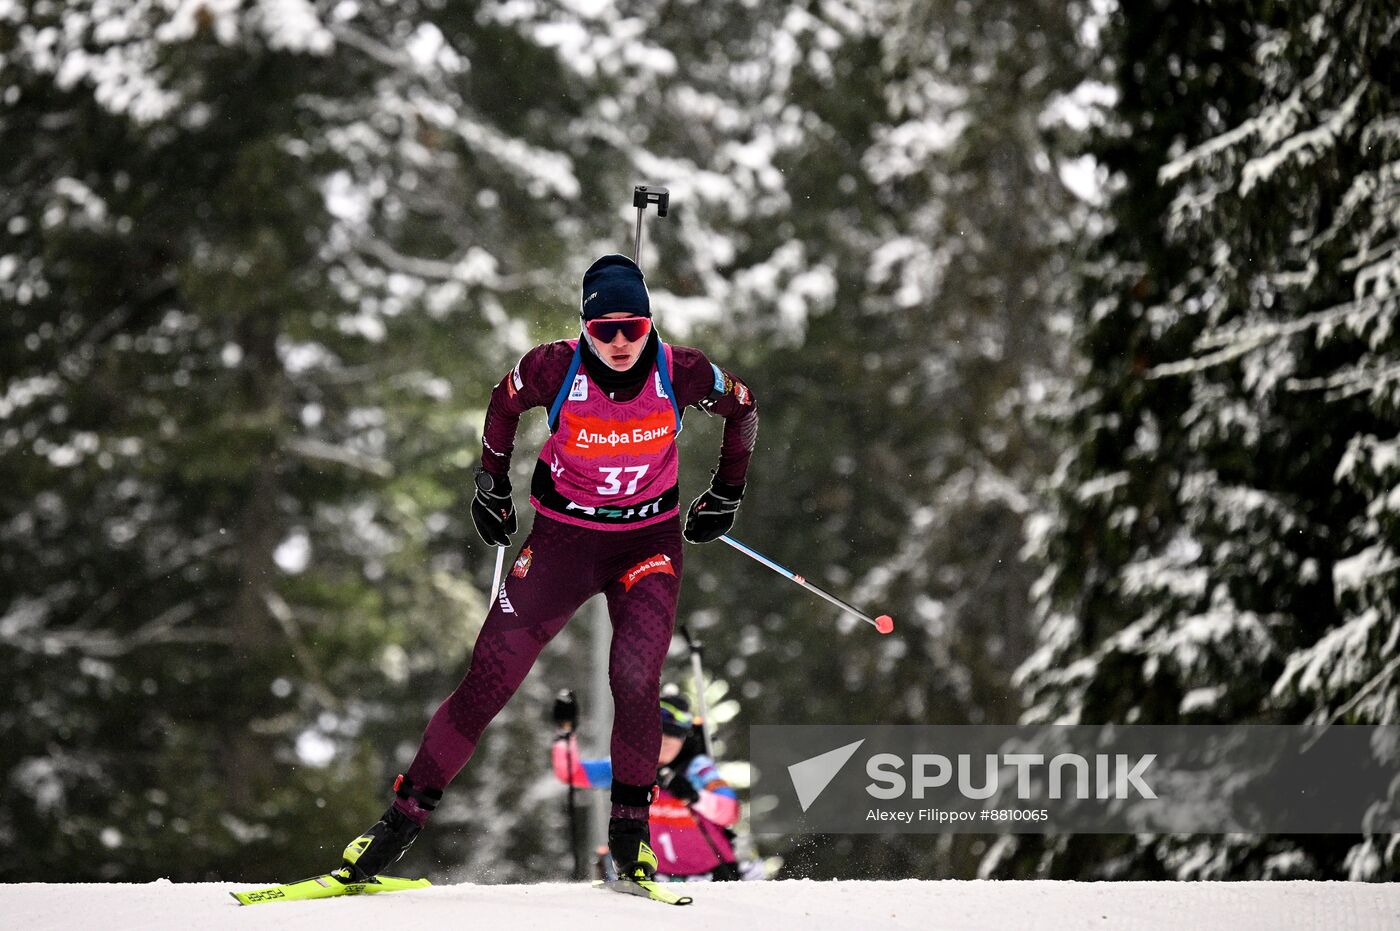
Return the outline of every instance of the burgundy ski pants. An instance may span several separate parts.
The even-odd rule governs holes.
[[[544,647],[565,625],[585,600],[602,591],[606,597],[613,628],[609,659],[609,679],[614,705],[611,757],[615,782],[648,787],[655,781],[660,743],[659,694],[661,670],[673,633],[682,570],[682,542],[678,517],[640,529],[604,530],[577,527],[537,514],[532,531],[508,571],[476,642],[466,677],[433,715],[407,775],[415,786],[444,789],[470,759],[484,730],[518,688]]]

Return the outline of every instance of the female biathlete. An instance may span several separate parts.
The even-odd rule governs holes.
[[[615,711],[611,740],[612,782],[608,845],[621,879],[650,879],[657,869],[647,824],[661,739],[657,713],[662,665],[672,636],[682,569],[682,537],[693,543],[713,542],[733,525],[757,431],[757,404],[748,387],[694,349],[663,344],[652,325],[649,297],[640,268],[624,255],[599,258],[583,275],[580,339],[547,343],[528,351],[492,392],[483,432],[482,460],[471,510],[477,531],[489,545],[507,546],[517,525],[508,472],[520,415],[532,407],[546,407],[551,434],[539,454],[529,496],[538,516],[479,632],[466,677],[432,716],[413,762],[394,782],[395,799],[379,821],[345,848],[343,870],[357,881],[375,876],[401,856],[423,827],[446,787],[471,757],[484,730],[515,692],[541,651],[586,599],[605,594],[613,627],[608,670]],[[726,418],[720,455],[710,488],[691,503],[682,533],[679,523],[678,449],[683,410],[692,405]]]

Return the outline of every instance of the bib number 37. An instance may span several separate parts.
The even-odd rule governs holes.
[[[599,471],[603,474],[605,484],[596,486],[596,492],[603,495],[631,495],[635,493],[639,482],[649,469],[648,465],[629,467],[599,467]],[[630,481],[623,487],[623,476],[630,476]]]

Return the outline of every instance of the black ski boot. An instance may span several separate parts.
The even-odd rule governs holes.
[[[612,856],[618,878],[624,880],[648,880],[653,878],[659,862],[649,845],[649,822],[642,819],[610,818],[608,832],[608,847]]]
[[[375,824],[347,845],[343,853],[343,866],[336,872],[352,882],[362,882],[370,880],[402,857],[421,831],[421,826],[405,814],[396,804],[392,804]],[[417,788],[402,774],[394,783],[395,794],[426,811],[433,810],[442,797],[440,791]]]

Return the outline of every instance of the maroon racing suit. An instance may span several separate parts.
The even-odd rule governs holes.
[[[677,489],[648,489],[650,509],[574,507],[554,484],[550,461],[538,461],[530,499],[539,505],[531,534],[520,548],[477,638],[467,675],[433,715],[407,776],[415,786],[443,790],[470,759],[484,730],[517,689],[542,650],[588,597],[605,594],[613,628],[608,671],[615,709],[611,748],[614,784],[649,788],[654,784],[661,737],[657,710],[662,666],[672,637],[683,561]],[[700,351],[685,347],[664,347],[654,332],[637,363],[626,373],[616,373],[591,354],[586,342],[558,341],[532,348],[493,390],[483,432],[482,468],[498,477],[507,474],[520,415],[534,406],[559,410],[563,384],[573,369],[572,396],[604,397],[611,403],[589,409],[621,418],[632,404],[653,412],[660,392],[659,366],[667,364],[677,421],[686,407],[695,406],[726,419],[716,479],[731,485],[743,485],[757,430],[757,405],[747,385],[710,363]],[[428,815],[409,798],[395,803],[421,825]],[[572,422],[560,409],[560,423]],[[593,434],[607,431],[594,422]],[[567,522],[549,514],[567,515]]]

